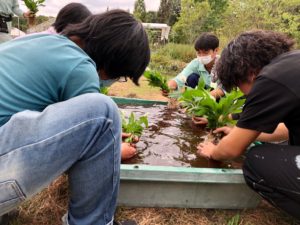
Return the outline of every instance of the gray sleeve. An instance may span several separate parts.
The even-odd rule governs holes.
[[[14,13],[15,14],[20,17],[24,16],[23,15],[23,11],[19,8],[19,5],[18,0],[13,0],[13,5],[12,10]]]

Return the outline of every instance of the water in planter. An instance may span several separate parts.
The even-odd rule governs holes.
[[[188,167],[211,168],[240,168],[241,166],[242,159],[237,159],[236,161],[224,162],[219,162],[211,160],[208,160],[197,155],[197,146],[199,143],[204,141],[208,133],[203,127],[194,124],[190,118],[177,110],[171,110],[163,105],[137,105],[119,105],[119,107],[127,116],[133,111],[137,117],[147,114],[149,122],[149,127],[145,129],[137,145],[138,155],[121,163],[126,164],[141,164],[165,166],[181,166]]]

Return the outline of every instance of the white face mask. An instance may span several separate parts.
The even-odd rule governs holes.
[[[109,79],[105,80],[100,80],[100,87],[110,87],[112,84],[116,82],[116,80],[114,79]]]
[[[212,59],[211,55],[206,55],[208,56],[197,56],[198,59],[200,63],[203,63],[201,64],[206,65],[210,63],[211,61],[212,63],[213,57]]]

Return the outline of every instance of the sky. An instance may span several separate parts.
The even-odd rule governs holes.
[[[37,15],[56,16],[59,10],[65,5],[71,2],[77,2],[81,3],[85,5],[94,13],[98,13],[106,11],[107,7],[109,7],[109,9],[117,9],[115,8],[121,9],[133,11],[134,5],[135,0],[45,0],[45,7],[40,7],[40,9]],[[160,0],[144,0],[145,2],[147,12],[148,11],[158,10],[159,4],[160,4]],[[20,8],[25,11],[27,11],[27,9],[24,4],[23,1],[19,0]]]

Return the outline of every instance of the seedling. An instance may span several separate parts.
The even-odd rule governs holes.
[[[146,115],[142,116],[137,119],[136,118],[133,112],[132,111],[128,119],[126,119],[124,113],[121,112],[122,122],[122,129],[124,133],[127,133],[131,135],[129,137],[125,139],[125,142],[130,143],[131,143],[134,141],[135,137],[139,137],[141,136],[144,129],[148,127],[148,119]]]
[[[44,0],[24,0],[24,2],[27,8],[34,14],[36,14],[39,10],[38,8],[41,6],[46,6],[43,3],[46,1]]]
[[[170,92],[170,90],[167,84],[167,79],[162,76],[159,72],[153,71],[146,71],[144,74],[144,75],[148,81],[150,86],[154,87],[158,87],[163,91],[168,92],[166,93]]]
[[[201,78],[196,89],[188,88],[182,95],[179,99],[183,108],[185,108],[187,113],[192,116],[203,117],[207,118],[208,122],[207,128],[214,129],[222,126],[235,124],[235,121],[229,118],[229,114],[235,113],[239,113],[243,110],[241,108],[246,100],[241,98],[244,94],[240,91],[233,91],[229,93],[224,97],[218,102],[211,96],[209,91],[205,89],[205,82]]]
[[[108,95],[109,89],[108,87],[100,87],[100,93],[106,95]]]

